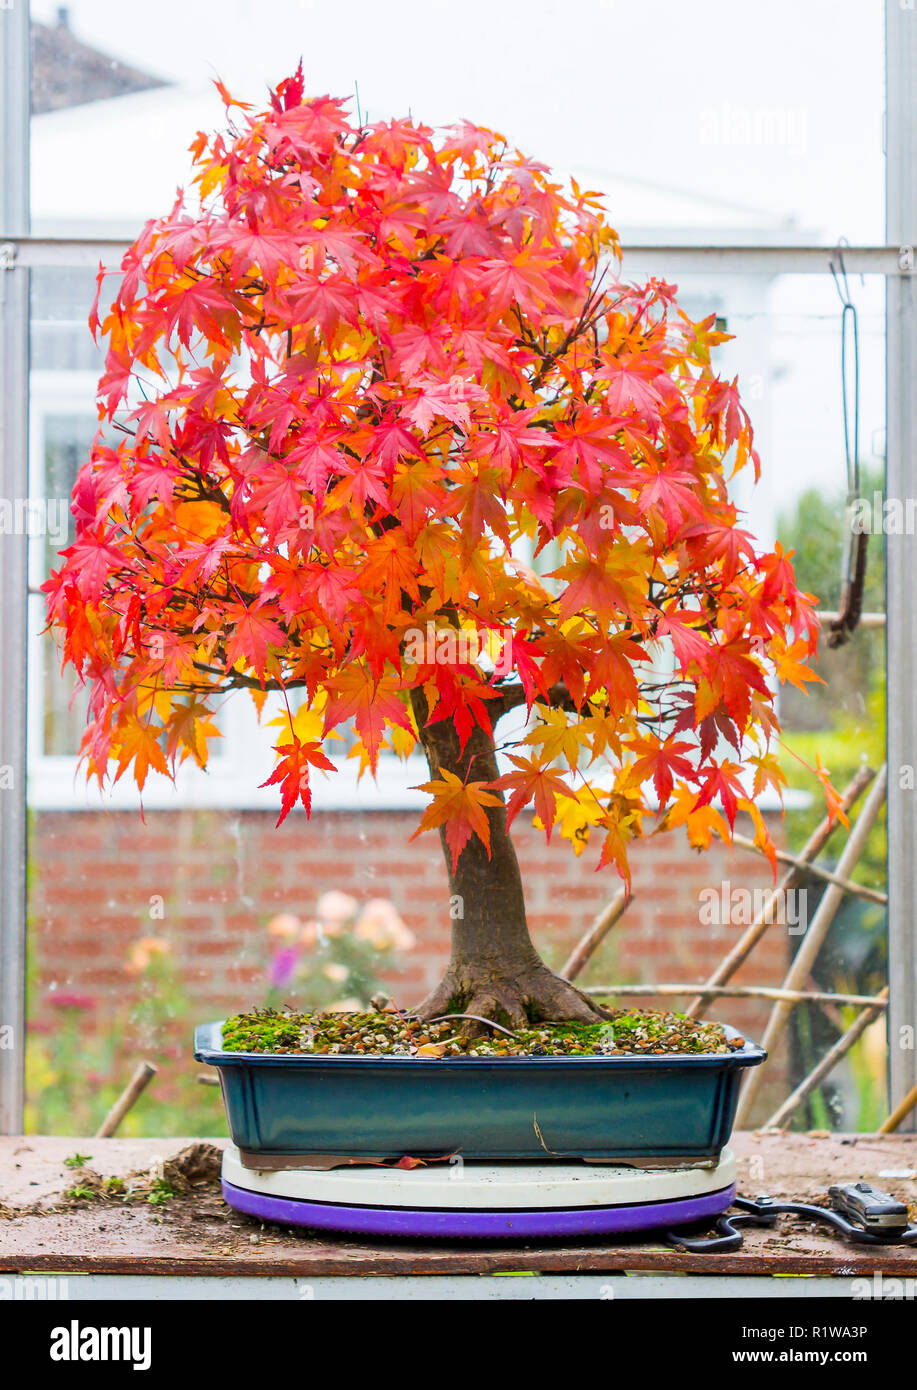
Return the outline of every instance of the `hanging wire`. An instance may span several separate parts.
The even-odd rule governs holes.
[[[833,253],[830,263],[831,274],[842,306],[841,335],[841,366],[843,422],[847,472],[848,503],[859,496],[859,439],[860,383],[859,327],[857,310],[850,294],[842,247],[849,244],[843,238]],[[851,342],[853,357],[853,423],[851,448],[851,435],[848,358],[848,338]]]
[[[842,308],[841,327],[841,385],[847,492],[841,578],[841,591],[838,614],[829,627],[827,641],[832,648],[844,645],[858,625],[861,616],[866,567],[868,536],[866,530],[854,530],[855,509],[860,495],[859,432],[860,424],[860,366],[858,313],[850,292],[843,251],[847,239],[841,239],[828,262]],[[850,359],[851,355],[853,372],[852,409],[850,395]]]

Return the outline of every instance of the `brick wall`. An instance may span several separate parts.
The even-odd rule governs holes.
[[[148,812],[144,824],[134,813],[40,812],[33,819],[31,851],[31,948],[34,1016],[39,1024],[50,1019],[49,992],[62,989],[90,994],[100,1001],[95,1015],[104,1019],[106,1002],[123,1004],[134,986],[124,964],[130,947],[140,936],[167,936],[190,1003],[192,1023],[259,1002],[264,993],[265,922],[281,909],[308,917],[322,891],[339,888],[359,898],[389,897],[417,938],[417,946],[388,979],[398,1003],[415,1003],[438,978],[449,950],[448,885],[437,836],[408,841],[417,824],[416,814],[387,812],[317,813],[310,822],[296,814],[278,829],[267,812]],[[704,855],[691,850],[681,832],[648,840],[633,848],[634,900],[583,978],[590,983],[700,981],[710,972],[743,928],[700,922],[699,893],[722,883],[762,888],[771,885],[769,868],[758,856],[719,847]],[[577,861],[566,842],[555,839],[550,846],[523,815],[514,826],[533,936],[549,962],[558,967],[590,921],[619,886],[613,871],[594,872],[595,854],[589,850]],[[777,983],[783,977],[789,949],[786,930],[773,926],[736,982]],[[761,1033],[769,1008],[760,1002],[723,1000],[714,1012],[752,1036]],[[164,917],[150,919],[150,904],[161,898]]]

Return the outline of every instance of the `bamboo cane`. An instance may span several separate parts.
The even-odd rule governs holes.
[[[849,879],[845,879],[814,862],[803,862],[796,856],[778,849],[775,853],[777,859],[784,863],[793,865],[807,873],[824,881],[841,887],[846,893],[883,906],[888,905],[888,895],[884,892],[861,885]],[[732,844],[764,855],[765,851],[752,840],[738,833],[733,833]]]
[[[114,1135],[123,1119],[156,1074],[158,1068],[145,1061],[138,1065],[130,1082],[108,1113],[93,1137],[98,1138],[110,1137]]]
[[[886,614],[879,612],[865,612],[860,615],[858,626],[865,629],[875,629],[884,628],[886,624]],[[826,626],[838,620],[841,615],[836,611],[817,609],[817,614],[822,624]]]
[[[797,1002],[830,1003],[863,1007],[886,1007],[881,996],[876,996],[805,990],[787,990],[779,987],[765,986],[714,986],[710,992],[717,997],[756,998]],[[696,988],[695,984],[668,983],[660,985],[642,985],[632,984],[583,987],[583,993],[596,997],[633,996],[683,996],[691,994]]]
[[[748,927],[740,939],[708,979],[702,992],[690,1002],[685,1015],[690,1018],[699,1017],[712,997],[707,991],[712,987],[727,983],[746,960],[776,914],[776,910],[784,895],[800,877],[802,871],[823,849],[838,822],[836,818],[826,817],[815,830],[799,855],[797,864],[792,867],[769,897],[755,922]],[[846,814],[851,809],[874,776],[874,771],[867,767],[861,767],[842,794],[841,803]]]
[[[780,1128],[808,1095],[812,1093],[842,1057],[846,1055],[868,1026],[878,1018],[887,1006],[888,990],[887,985],[876,1000],[861,1012],[854,1022],[829,1050],[822,1059],[778,1108],[762,1128]],[[917,1101],[917,1086],[913,1097]]]
[[[844,890],[832,883],[827,888],[783,982],[783,988],[790,990],[797,989],[807,980],[835,915],[844,897]],[[838,864],[838,876],[848,877],[861,856],[868,836],[885,799],[887,770],[884,765],[875,780],[860,814],[852,829]],[[794,1006],[792,1001],[775,1002],[762,1044],[772,1057]],[[766,1061],[762,1066],[755,1068],[747,1077],[741,1093],[735,1123],[740,1129],[746,1121],[761,1085],[762,1074],[769,1065]]]
[[[917,1103],[917,1084],[903,1098],[879,1128],[878,1133],[883,1134],[894,1132]]]
[[[615,896],[597,916],[574,948],[560,972],[561,977],[572,981],[582,970],[607,934],[620,918],[633,896],[623,886]]]

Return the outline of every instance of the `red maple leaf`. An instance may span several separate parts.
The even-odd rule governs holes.
[[[556,816],[556,795],[573,798],[575,793],[557,773],[530,760],[509,754],[509,760],[516,766],[517,771],[505,774],[488,785],[494,788],[504,789],[513,788],[513,793],[507,805],[507,825],[511,824],[519,810],[531,801],[546,833],[546,839],[550,841],[551,830]]]
[[[738,800],[746,795],[740,779],[741,769],[739,764],[724,760],[720,764],[712,759],[696,802],[696,808],[711,804],[715,797],[719,797],[730,826],[734,826]]]
[[[281,813],[276,824],[281,824],[299,799],[309,817],[311,812],[310,768],[315,766],[334,773],[335,765],[325,756],[319,743],[302,743],[294,734],[292,741],[275,745],[275,751],[281,756],[275,771],[259,786],[282,785]]]
[[[629,750],[638,755],[629,772],[629,784],[638,786],[651,777],[659,800],[660,808],[664,807],[672,793],[674,778],[694,778],[694,766],[684,754],[696,754],[696,748],[688,742],[669,739],[664,740],[653,735],[630,742]]]

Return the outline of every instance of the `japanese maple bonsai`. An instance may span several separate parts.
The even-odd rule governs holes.
[[[560,184],[494,133],[468,125],[438,134],[409,120],[354,126],[340,100],[304,98],[301,70],[257,113],[224,91],[229,131],[194,140],[195,196],[146,226],[124,258],[117,295],[100,326],[97,295],[91,322],[109,342],[99,396],[102,430],[74,488],[75,540],[45,588],[65,658],[88,684],[90,721],[82,744],[90,775],[167,773],[188,758],[205,765],[215,702],[228,691],[281,692],[287,711],[266,782],[279,788],[281,822],[299,800],[308,814],[313,770],[333,770],[325,740],[352,721],[363,761],[374,772],[384,747],[405,758],[419,741],[431,770],[420,831],[439,830],[454,903],[451,958],[443,980],[415,1011],[424,1020],[450,1011],[503,1021],[598,1020],[603,1009],[544,965],[528,933],[522,881],[509,826],[530,805],[548,839],[555,828],[579,854],[591,834],[601,839],[600,861],[628,879],[628,846],[643,834],[684,826],[696,845],[729,836],[738,807],[755,818],[759,844],[770,846],[754,797],[767,785],[780,786],[772,680],[807,681],[817,624],[784,553],[757,550],[726,490],[729,476],[759,462],[735,381],[720,380],[710,358],[725,337],[712,318],[692,323],[662,280],[632,286],[618,277],[618,244],[594,194]],[[518,729],[501,776],[494,733],[499,719],[516,709]]]

